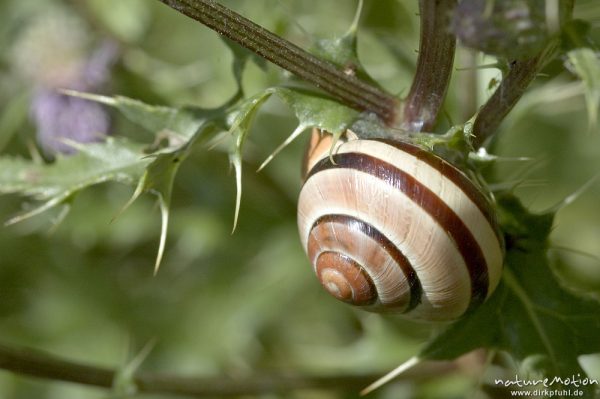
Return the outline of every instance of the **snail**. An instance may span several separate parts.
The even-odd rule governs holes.
[[[455,320],[484,302],[499,284],[503,261],[503,243],[490,202],[478,187],[461,171],[438,156],[411,143],[384,139],[351,139],[334,141],[331,135],[314,129],[305,157],[303,171],[305,176],[298,203],[298,224],[301,242],[323,287],[337,299],[371,311],[400,313],[410,318],[433,321]]]

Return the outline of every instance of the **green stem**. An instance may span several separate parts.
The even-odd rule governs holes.
[[[411,131],[430,131],[434,125],[444,100],[451,76],[456,44],[455,36],[450,31],[448,22],[452,10],[456,4],[456,0],[420,0],[419,4],[421,24],[420,45],[416,73],[409,93],[403,104],[403,111],[402,128]]]
[[[170,7],[198,21],[251,51],[298,76],[302,79],[313,84],[348,105],[359,110],[373,113],[377,115],[388,124],[393,124],[396,118],[397,106],[397,100],[389,94],[359,79],[354,75],[345,73],[342,69],[309,53],[286,40],[265,29],[227,8],[212,0],[159,0]]]

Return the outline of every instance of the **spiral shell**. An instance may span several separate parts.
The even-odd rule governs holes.
[[[305,181],[300,194],[298,206],[298,222],[301,241],[321,283],[333,296],[345,302],[378,312],[398,312],[412,318],[436,321],[456,319],[486,300],[499,283],[503,261],[502,242],[491,205],[481,192],[461,171],[432,153],[406,142],[383,140],[353,140],[338,143],[330,157],[331,136],[322,136],[315,130],[305,161]]]

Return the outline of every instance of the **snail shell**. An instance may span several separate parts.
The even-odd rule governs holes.
[[[330,155],[332,136],[315,130],[312,135],[304,166],[305,181],[300,194],[298,206],[298,222],[301,241],[319,279],[326,290],[339,300],[376,312],[398,312],[412,318],[436,321],[456,319],[486,300],[499,283],[503,261],[503,248],[492,207],[485,196],[465,174],[438,156],[406,142],[385,140],[362,140],[338,141]]]

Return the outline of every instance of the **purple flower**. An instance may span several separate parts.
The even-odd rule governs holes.
[[[100,104],[87,100],[62,94],[53,88],[41,86],[36,89],[31,105],[31,116],[37,127],[37,140],[42,150],[46,156],[51,157],[56,153],[69,154],[75,152],[73,146],[69,144],[68,140],[84,143],[102,141],[109,131],[110,125],[110,119],[108,114]],[[117,48],[115,44],[107,42],[94,52],[84,66],[80,75],[70,83],[69,88],[82,91],[97,91],[106,83],[110,75],[110,69],[116,59],[117,53]]]
[[[69,154],[76,150],[65,141],[70,140],[83,143],[102,141],[108,132],[110,125],[110,120],[107,113],[100,104],[79,98],[65,95],[51,89],[38,89],[34,96],[31,106],[31,115],[37,126],[37,139],[43,151],[48,157],[58,153]]]
[[[76,150],[69,144],[68,140],[84,143],[102,141],[109,131],[110,125],[110,119],[107,113],[101,105],[95,102],[65,95],[52,88],[42,87],[37,89],[31,104],[31,115],[37,127],[37,140],[45,155],[51,158],[55,153],[70,154]],[[70,83],[69,88],[82,91],[95,91],[101,88],[107,81],[110,75],[110,69],[117,57],[117,48],[114,43],[106,42],[96,51],[92,55],[84,66],[80,75]]]
[[[110,71],[118,56],[118,49],[115,43],[106,41],[90,52],[92,41],[85,22],[66,8],[56,7],[38,15],[25,25],[16,40],[11,57],[16,72],[33,86],[33,96],[30,106],[30,115],[37,128],[37,140],[44,154],[50,159],[57,153],[69,154],[75,152],[74,146],[67,144],[69,140],[82,143],[102,141],[109,132],[110,118],[103,106],[94,102],[60,94],[59,89],[71,89],[79,91],[94,92],[102,91],[110,77]]]

